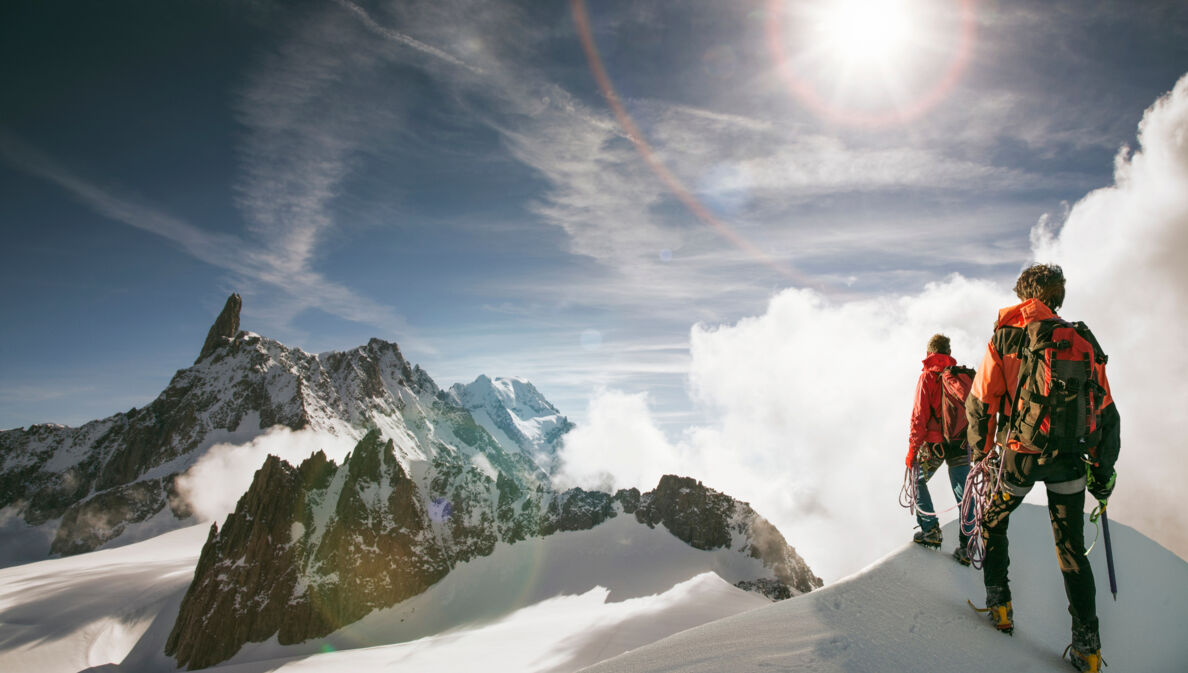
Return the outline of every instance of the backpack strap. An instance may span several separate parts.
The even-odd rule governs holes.
[[[1102,350],[1099,343],[1089,328],[1085,323],[1079,321],[1070,324],[1080,336],[1090,343],[1094,350],[1096,362],[1104,366],[1108,361],[1108,356]]]

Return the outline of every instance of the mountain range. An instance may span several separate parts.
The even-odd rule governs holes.
[[[321,450],[292,463],[273,455],[264,460],[230,515],[213,523],[164,646],[180,667],[201,668],[227,660],[247,645],[275,638],[280,644],[307,642],[421,595],[470,561],[491,557],[500,548],[567,532],[593,530],[614,520],[708,553],[708,568],[733,585],[773,599],[809,592],[823,584],[776,529],[744,503],[687,478],[666,475],[651,492],[627,489],[612,493],[557,488],[552,477],[561,465],[565,434],[574,426],[525,379],[478,377],[472,384],[441,389],[423,369],[406,361],[396,344],[376,339],[354,350],[313,355],[239,328],[240,297],[233,294],[212,326],[195,364],[176,373],[167,388],[151,404],[74,428],[47,424],[0,432],[0,535],[6,540],[6,565],[121,546],[194,524],[198,519],[180,482],[218,447],[249,442],[278,427],[353,443],[353,449],[338,462]]]

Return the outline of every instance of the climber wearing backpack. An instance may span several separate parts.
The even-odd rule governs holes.
[[[917,383],[910,425],[908,454],[905,461],[908,469],[905,486],[910,490],[914,485],[914,498],[907,498],[909,507],[914,510],[920,529],[912,538],[915,543],[938,549],[942,541],[941,532],[927,483],[943,463],[948,464],[948,474],[954,498],[960,504],[969,468],[969,455],[965,442],[966,427],[965,400],[972,382],[973,370],[958,366],[951,354],[949,337],[937,333],[929,340],[921,374]],[[954,559],[963,565],[970,563],[966,550],[967,531],[973,529],[970,521],[960,529],[958,544],[953,554]]]
[[[1009,556],[1007,532],[1009,517],[1038,480],[1045,483],[1052,528],[1072,619],[1072,641],[1065,653],[1079,671],[1099,671],[1102,664],[1093,572],[1085,553],[1083,516],[1086,484],[1103,508],[1115,484],[1114,464],[1120,449],[1119,416],[1113,403],[1105,370],[1106,357],[1086,325],[1066,322],[1056,315],[1065,295],[1065,279],[1060,266],[1036,264],[1023,271],[1014,287],[1021,304],[1002,309],[967,401],[968,437],[976,472],[998,475],[990,480],[989,501],[981,521],[986,609],[998,630],[1011,633],[1014,626],[1008,575]]]

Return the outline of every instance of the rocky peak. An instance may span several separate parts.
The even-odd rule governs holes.
[[[754,511],[748,504],[705,486],[695,479],[665,474],[653,491],[638,496],[638,506],[634,513],[637,520],[650,526],[661,524],[675,536],[695,548],[709,550],[726,547],[734,548],[760,561],[772,571],[780,587],[761,582],[739,583],[744,589],[760,591],[772,597],[787,597],[791,591],[806,592],[822,586],[822,580],[813,574],[805,562],[773,525]]]
[[[233,339],[239,330],[242,299],[237,293],[233,293],[227,300],[223,309],[211,327],[209,331],[199,356],[195,361],[195,365],[208,356],[224,343]]]
[[[663,524],[669,531],[695,548],[706,550],[728,546],[732,542],[729,521],[734,512],[736,501],[731,497],[708,488],[693,478],[664,475],[655,490],[643,496],[636,514],[638,520],[649,525]]]
[[[228,659],[246,642],[260,642],[275,636],[284,645],[327,634],[361,618],[377,607],[387,607],[424,591],[449,571],[445,551],[435,535],[418,486],[399,467],[391,440],[382,442],[378,431],[369,432],[340,467],[319,451],[296,468],[270,455],[220,531],[213,526],[165,649],[182,667],[203,668]]]

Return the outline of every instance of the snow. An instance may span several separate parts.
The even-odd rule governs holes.
[[[56,560],[44,561],[0,570],[0,669],[6,673],[76,671],[124,659],[157,617],[175,611],[190,580],[208,529],[204,526],[195,526],[165,534],[143,543]]]
[[[498,547],[492,556],[463,564],[423,595],[367,617],[322,639],[284,648],[273,641],[249,645],[228,663],[208,669],[217,673],[284,673],[467,671],[522,673],[573,671],[588,665],[587,673],[797,670],[811,673],[999,671],[1066,672],[1071,670],[1059,657],[1068,641],[1068,616],[1045,509],[1026,504],[1011,517],[1012,569],[1017,629],[1013,638],[998,634],[964,603],[982,601],[981,574],[948,559],[956,531],[947,526],[943,553],[905,544],[868,568],[829,587],[776,604],[737,589],[713,571],[716,553],[693,550],[659,528],[649,529],[622,515],[594,529]],[[208,529],[199,525],[121,548],[0,570],[0,669],[8,673],[72,673],[87,669],[141,673],[176,670],[161,651]],[[1181,631],[1188,620],[1188,563],[1119,522],[1111,522],[1119,585],[1118,602],[1111,600],[1101,545],[1091,554],[1097,579],[1104,654],[1113,671],[1181,672],[1188,648]]]
[[[1023,671],[1065,673],[1072,669],[1060,657],[1070,639],[1066,597],[1056,561],[1046,508],[1024,505],[1011,518],[1011,576],[1016,629],[1013,638],[998,633],[966,605],[967,598],[980,606],[985,595],[980,572],[950,561],[951,542],[939,553],[908,544],[864,570],[824,589],[690,630],[583,670],[587,673],[697,672],[793,670],[808,673],[907,671],[945,673],[953,671]],[[1182,632],[1188,620],[1188,563],[1127,526],[1110,521],[1119,587],[1117,603],[1111,597],[1101,545],[1090,556],[1094,569],[1104,657],[1113,670],[1152,673],[1178,673],[1185,670],[1188,648]],[[957,537],[952,523],[944,530],[947,541]],[[1087,535],[1092,538],[1094,527],[1087,523]]]

